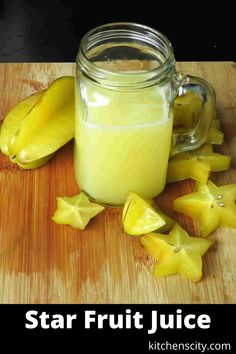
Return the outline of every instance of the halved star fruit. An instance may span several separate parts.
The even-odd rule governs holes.
[[[130,235],[138,236],[158,229],[164,225],[165,225],[165,220],[155,209],[150,203],[142,198],[136,194],[131,192],[128,196],[123,209],[122,219],[125,232]]]
[[[207,251],[212,244],[212,241],[195,237],[188,236],[188,233],[177,224],[176,223],[168,235],[163,235],[159,233],[152,233],[142,236],[140,240],[145,250],[158,261],[154,268],[154,275],[157,277],[175,274],[179,274],[194,282],[198,282],[202,277],[202,257]]]
[[[63,224],[70,225],[75,228],[81,229],[81,230],[85,229],[91,218],[92,218],[105,209],[104,207],[98,204],[91,202],[83,191],[79,194],[71,197],[57,197],[57,209],[54,214],[52,218],[53,221],[59,224]]]

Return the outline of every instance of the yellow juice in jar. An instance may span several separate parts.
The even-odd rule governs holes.
[[[77,110],[75,136],[75,173],[77,181],[81,189],[98,202],[114,205],[119,205],[124,203],[128,193],[132,191],[145,198],[152,198],[158,195],[164,188],[172,134],[172,118],[169,114],[169,89],[165,87],[153,87],[133,92],[126,91],[120,92],[104,89],[91,83],[86,85],[85,95],[87,112],[86,119],[82,118],[78,108],[81,104],[81,98],[77,96]]]

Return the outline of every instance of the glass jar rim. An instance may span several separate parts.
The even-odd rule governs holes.
[[[146,25],[132,22],[112,22],[114,23],[109,23],[98,26],[88,31],[82,38],[76,59],[76,63],[81,70],[86,76],[94,81],[101,81],[109,86],[116,86],[116,79],[123,77],[125,82],[119,81],[119,86],[133,86],[130,82],[128,83],[130,77],[138,79],[132,83],[142,87],[151,86],[155,83],[167,80],[174,67],[175,61],[172,45],[167,37],[159,31]],[[162,46],[165,50],[166,58],[159,66],[142,71],[132,72],[127,71],[118,72],[109,70],[101,67],[92,62],[87,55],[91,46],[89,48],[89,41],[100,34],[113,29],[116,27],[130,33],[140,33],[137,31],[145,31],[147,34],[142,34],[142,38],[147,44],[156,41],[156,51],[158,48],[157,41],[161,42]]]

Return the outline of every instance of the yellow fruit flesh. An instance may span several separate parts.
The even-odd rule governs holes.
[[[124,229],[127,234],[136,236],[140,235],[156,230],[166,224],[162,216],[155,210],[153,206],[136,194],[134,193],[129,193],[125,204],[123,210],[122,218]]]
[[[164,233],[168,232],[173,228],[174,224],[174,220],[172,219],[162,211],[159,207],[155,207],[155,208],[157,211],[159,215],[165,222],[166,223],[162,226],[158,228],[158,232],[160,233]]]
[[[228,170],[230,165],[231,157],[229,156],[213,152],[212,144],[205,144],[197,149],[192,151],[176,154],[170,161],[168,165],[167,178],[167,183],[183,180],[189,178],[205,183],[207,182],[209,175],[210,171],[214,172]]]
[[[210,167],[212,172],[216,172],[228,170],[230,165],[231,159],[231,157],[229,156],[218,153],[213,152],[213,148],[211,144],[207,143],[195,150],[187,152],[188,153],[181,153],[176,155],[176,158],[185,158],[185,156],[190,158],[193,157],[197,158],[199,162],[200,161],[210,164]]]
[[[183,95],[176,98],[174,102],[174,128],[178,130],[182,130],[191,129],[196,125],[198,117],[201,107],[202,103],[201,99],[199,95],[194,93],[188,93],[190,94]]]
[[[154,274],[156,277],[174,274],[179,274],[189,279],[194,282],[198,282],[202,276],[202,257],[207,251],[212,244],[212,241],[189,236],[186,231],[181,228],[177,223],[168,235],[164,235],[157,233],[151,233],[141,237],[141,243],[146,251],[154,257],[158,262],[154,267]]]
[[[222,144],[224,139],[224,135],[222,131],[219,130],[221,129],[216,128],[212,126],[211,126],[208,137],[207,138],[207,142],[213,144],[217,145],[221,145]]]
[[[56,223],[61,224],[70,225],[75,228],[81,229],[81,230],[85,229],[91,218],[92,218],[105,209],[104,207],[95,203],[90,202],[87,196],[82,192],[80,194],[70,197],[57,197],[57,209],[53,215],[52,220]]]
[[[174,103],[174,130],[178,132],[185,132],[192,129],[196,126],[198,117],[200,113],[201,106],[202,104],[200,96],[194,93],[190,93],[177,97]],[[224,135],[220,128],[220,121],[215,117],[213,117],[212,121],[207,140],[208,143],[215,144],[223,144]]]
[[[209,176],[210,170],[210,165],[207,163],[199,161],[197,158],[193,157],[194,158],[187,158],[182,160],[180,159],[174,159],[169,162],[168,167],[166,181],[168,183],[184,180],[190,178],[199,181],[203,182],[207,182]]]
[[[175,199],[173,203],[173,209],[186,215],[198,219],[200,226],[200,234],[202,237],[206,237],[220,225],[228,227],[236,228],[236,207],[235,203],[236,199],[236,184],[225,185],[218,187],[209,180],[208,184],[199,184],[197,191]]]

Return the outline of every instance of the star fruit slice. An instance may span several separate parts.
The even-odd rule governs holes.
[[[229,156],[213,152],[213,148],[211,144],[208,143],[203,145],[199,148],[195,150],[187,152],[176,154],[168,164],[167,179],[167,183],[183,180],[189,178],[191,178],[201,182],[206,183],[208,179],[210,171],[215,172],[228,170],[231,162],[231,157]]]
[[[161,216],[155,208],[151,205],[152,201],[145,200],[133,192],[129,192],[128,196],[123,209],[122,220],[125,232],[130,235],[136,236],[144,234],[158,229],[166,224],[163,215]]]
[[[181,129],[181,128],[185,130],[188,129],[193,129],[193,128],[196,124],[202,104],[201,96],[195,93],[187,93],[189,94],[182,95],[177,97],[174,102],[174,110],[173,108],[174,116],[174,128]]]
[[[218,187],[213,182],[209,181],[208,184],[200,183],[198,186],[197,191],[175,199],[173,203],[173,209],[186,215],[198,219],[200,226],[200,233],[201,237],[206,237],[219,226],[223,226],[232,228],[236,228],[236,184],[223,185]]]
[[[201,107],[202,105],[201,98],[198,94],[194,93],[189,93],[184,95],[180,96],[175,99],[173,113],[174,111],[174,130],[181,131],[183,132],[192,129],[196,126]],[[223,143],[224,135],[220,128],[220,121],[217,117],[213,117],[211,125],[207,139],[207,142],[213,144],[218,144],[218,145]]]
[[[208,143],[206,143],[197,149],[182,153],[179,153],[174,156],[173,160],[182,160],[191,159],[192,157],[197,158],[198,161],[202,162],[209,163],[212,172],[216,172],[228,170],[230,165],[231,160],[231,156],[226,155],[214,152],[212,144]]]
[[[157,233],[151,233],[141,237],[141,243],[146,251],[154,257],[158,262],[154,267],[154,275],[157,277],[175,274],[179,274],[194,282],[200,281],[202,277],[202,257],[207,251],[212,244],[211,240],[188,236],[188,233],[177,224],[176,223],[168,235],[164,235]]]
[[[17,131],[20,124],[21,124],[25,117],[33,108],[43,95],[45,91],[46,90],[42,90],[42,91],[37,92],[26,98],[17,104],[9,111],[4,120],[1,128],[0,137],[0,148],[2,153],[10,157],[10,153],[8,147],[9,142],[12,137],[16,132]]]
[[[171,218],[166,214],[157,206],[155,206],[155,208],[160,216],[162,217],[165,222],[166,223],[162,226],[158,228],[158,232],[161,233],[166,233],[170,231],[173,227],[175,223],[173,219]]]
[[[81,230],[85,229],[91,218],[92,218],[105,209],[103,206],[97,204],[90,201],[83,191],[79,194],[71,197],[57,197],[57,209],[54,214],[52,218],[53,221],[59,224],[63,224],[70,225],[75,228],[81,229]]]
[[[212,121],[211,125],[207,139],[207,142],[213,144],[217,145],[221,145],[222,144],[224,139],[224,135],[222,131],[220,129],[220,121],[218,118],[214,118]]]
[[[190,157],[184,154],[183,159],[174,159],[169,162],[168,166],[166,179],[166,183],[173,183],[171,182],[181,181],[190,178],[198,181],[207,182],[210,172],[210,166],[207,162],[200,161],[195,157]]]
[[[74,77],[66,76],[55,80],[43,94],[39,100],[19,124],[18,128],[11,138],[8,147],[11,156],[16,156],[19,163],[24,164],[40,159],[53,153],[73,138],[74,134]]]

